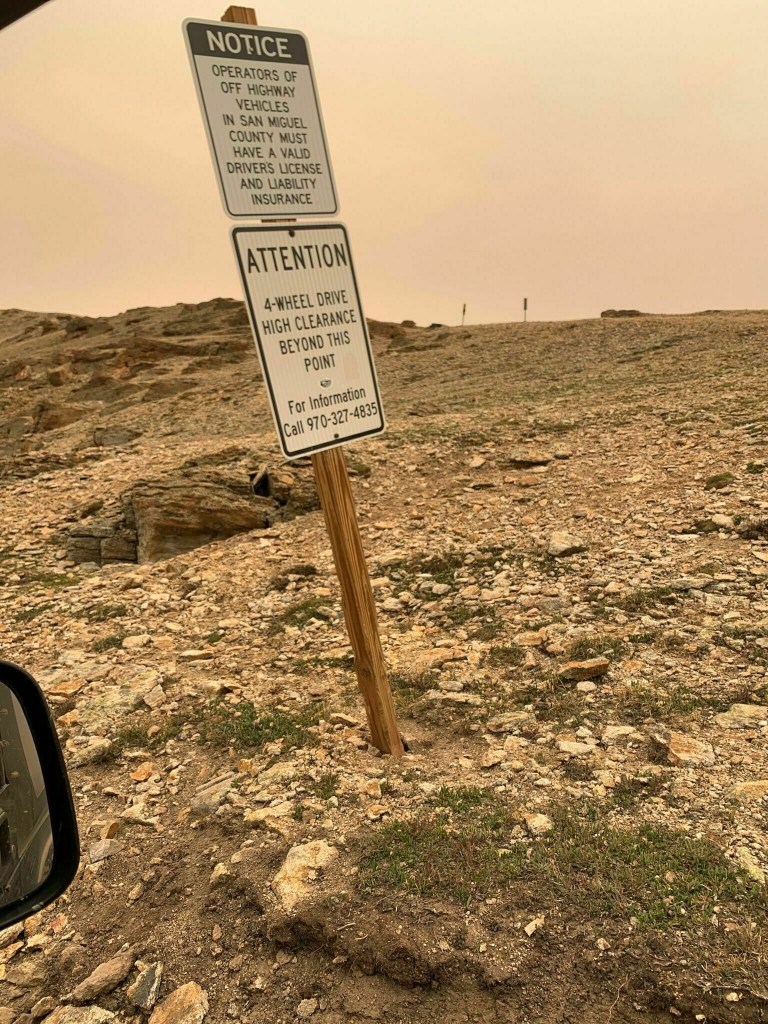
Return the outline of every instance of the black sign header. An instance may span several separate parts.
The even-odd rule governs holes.
[[[230,23],[186,22],[186,28],[192,53],[196,55],[228,60],[232,59],[249,61],[298,64],[309,64],[307,41],[301,33],[291,31],[254,28]]]

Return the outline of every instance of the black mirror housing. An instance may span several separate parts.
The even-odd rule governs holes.
[[[80,848],[73,800],[59,741],[43,692],[31,675],[12,663],[0,661],[0,867],[4,887],[0,896],[0,929],[37,912],[55,899],[71,884],[79,868]],[[27,833],[37,832],[39,844],[45,842],[45,855],[37,854],[37,873],[21,872],[23,854],[20,821]],[[41,824],[45,827],[45,834],[40,838]]]

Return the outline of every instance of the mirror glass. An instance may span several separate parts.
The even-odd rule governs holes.
[[[34,740],[21,705],[7,686],[0,682],[0,908],[34,892],[50,875],[53,859],[53,838],[44,779]]]

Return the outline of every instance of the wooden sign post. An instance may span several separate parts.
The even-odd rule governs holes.
[[[364,699],[372,742],[382,752],[399,757],[404,753],[404,744],[398,728],[391,689],[388,680],[384,655],[378,631],[376,610],[346,464],[341,447],[334,447],[311,455],[318,490],[341,590],[343,612],[353,651],[358,684]],[[254,26],[258,25],[255,10],[246,7],[230,6],[223,16],[222,21]]]

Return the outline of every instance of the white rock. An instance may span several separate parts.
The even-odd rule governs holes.
[[[215,866],[211,874],[209,881],[209,885],[211,889],[225,888],[231,882],[234,877],[223,862],[219,862]]]
[[[583,540],[576,536],[563,531],[557,531],[552,534],[548,547],[548,552],[551,556],[558,557],[563,557],[582,552],[586,550],[588,546]]]
[[[544,814],[540,813],[532,812],[523,815],[527,830],[534,836],[541,836],[551,831],[554,827],[554,823],[551,818]]]
[[[630,741],[638,741],[642,739],[641,734],[631,726],[616,726],[607,726],[604,730],[601,737],[601,741],[604,746],[610,746]]]
[[[758,727],[768,721],[768,706],[749,704],[734,704],[728,711],[715,716],[715,721],[720,727],[729,729]]]
[[[282,866],[271,882],[272,889],[278,897],[284,909],[289,912],[311,893],[311,883],[315,881],[319,873],[326,869],[338,856],[338,850],[321,840],[315,840],[292,848],[287,855]]]
[[[115,1019],[115,1014],[97,1006],[60,1006],[45,1018],[46,1024],[107,1024]]]
[[[590,754],[594,751],[594,747],[590,744],[569,740],[561,740],[557,742],[557,747],[560,752],[568,754],[572,756],[582,756]]]
[[[748,875],[752,879],[762,885],[766,885],[766,875],[760,866],[754,854],[746,847],[742,846],[737,848],[736,853],[736,859],[738,864]]]

